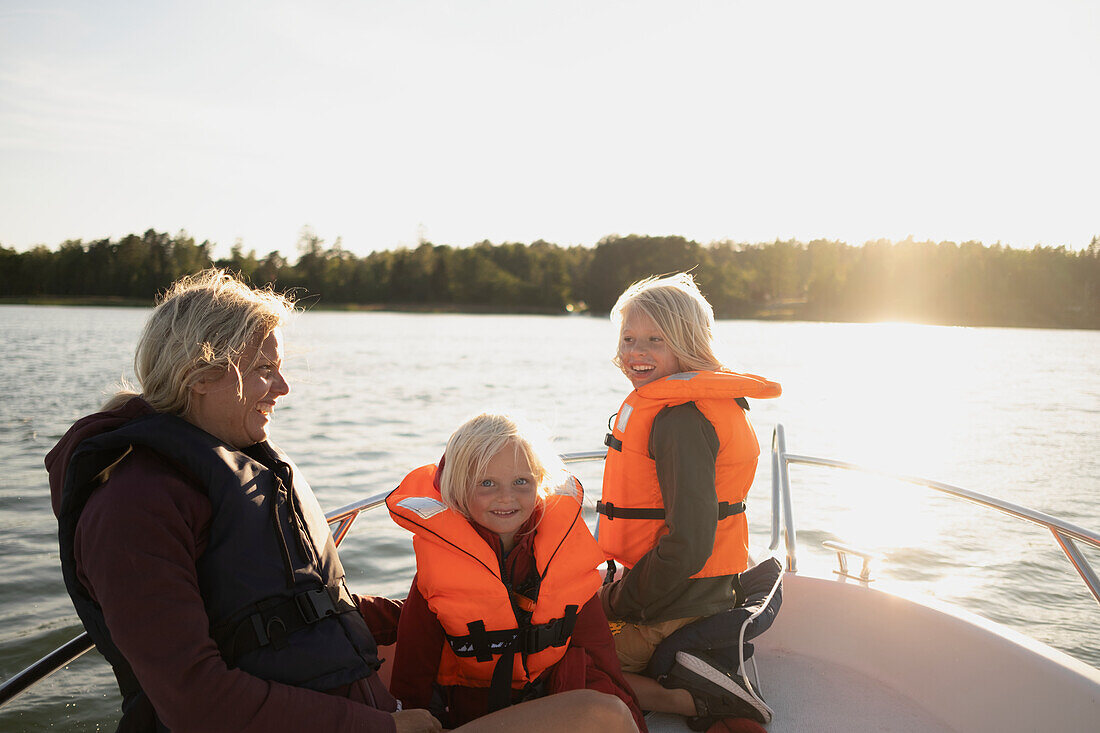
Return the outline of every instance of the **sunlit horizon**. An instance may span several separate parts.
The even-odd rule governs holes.
[[[856,246],[878,239],[1084,248],[1100,233],[1096,78],[1100,78],[1100,9],[1074,0],[1007,4],[968,0],[901,5],[852,0],[836,3],[544,4],[492,2],[458,6],[437,0],[392,4],[271,2],[260,13],[247,3],[98,3],[16,0],[0,9],[0,245],[21,249],[73,239],[92,241],[155,229],[215,242],[220,257],[239,239],[246,251],[293,253],[303,226],[359,255],[428,241],[460,247],[481,241],[594,245],[606,235],[680,235],[702,243],[834,240]]]

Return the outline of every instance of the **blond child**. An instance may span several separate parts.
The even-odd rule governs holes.
[[[729,665],[701,650],[680,652],[671,670],[646,670],[654,650],[661,641],[688,623],[732,608],[739,601],[739,574],[749,566],[745,499],[754,477],[760,446],[747,416],[747,398],[778,397],[781,386],[758,376],[728,371],[715,355],[713,310],[687,273],[636,282],[620,296],[611,314],[620,331],[614,362],[635,387],[620,408],[606,441],[608,448],[599,521],[599,544],[609,558],[627,568],[622,577],[603,586],[600,595],[605,613],[616,624],[615,644],[622,665],[644,708],[706,718],[745,716],[767,723],[771,712]]]
[[[450,438],[440,463],[415,469],[386,500],[395,522],[413,532],[418,569],[400,618],[391,690],[408,707],[427,707],[446,727],[459,726],[515,704],[560,692],[589,689],[616,695],[629,710],[626,729],[645,728],[640,709],[622,675],[597,592],[602,554],[581,517],[581,488],[554,454],[506,415],[482,414],[463,424]]]

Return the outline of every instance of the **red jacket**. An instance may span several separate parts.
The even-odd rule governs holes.
[[[156,454],[138,449],[120,463],[107,482],[93,494],[81,516],[76,533],[75,553],[79,578],[102,607],[112,638],[130,663],[163,722],[174,731],[262,731],[339,730],[394,731],[393,700],[376,675],[327,694],[264,680],[226,666],[209,631],[209,623],[200,594],[195,561],[205,550],[211,516],[210,502],[182,474],[165,464]],[[47,458],[56,513],[59,493],[72,450],[84,439],[114,427],[150,409],[139,401],[132,401],[118,411],[90,416],[75,425]],[[360,609],[380,644],[392,640],[392,620],[398,608],[388,599],[359,598]]]
[[[456,727],[486,714],[488,705],[488,688],[452,686],[439,691],[444,697],[441,705],[432,701],[439,664],[446,639],[443,628],[420,593],[415,576],[408,598],[402,608],[390,688],[405,708],[428,708],[448,726]],[[636,698],[623,677],[607,622],[598,596],[594,596],[579,611],[568,650],[563,658],[544,673],[547,694],[577,689],[590,689],[616,695],[629,707],[640,730],[644,733],[647,729]],[[528,531],[539,515],[537,511],[517,533],[517,544],[502,562],[505,573],[511,579],[527,579],[534,570],[533,533]],[[502,553],[499,536],[472,522],[474,527],[500,558]]]

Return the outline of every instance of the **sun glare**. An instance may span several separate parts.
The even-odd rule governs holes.
[[[858,435],[859,461],[895,471],[917,471],[930,476],[938,475],[944,466],[954,461],[958,446],[944,440],[943,420],[964,420],[965,395],[969,383],[979,371],[962,341],[965,329],[948,329],[948,349],[944,349],[944,328],[903,323],[882,323],[857,327],[874,330],[874,338],[855,338],[845,341],[843,358],[832,365],[840,382],[852,382],[852,372],[858,377],[858,393],[848,404],[849,410],[836,418],[848,424],[838,426],[838,431]]]
[[[839,509],[834,530],[840,541],[878,552],[886,552],[893,548],[919,546],[927,537],[938,533],[939,514],[928,504],[926,492],[903,485],[889,479],[858,474],[846,476],[842,494],[846,507]]]
[[[829,356],[819,362],[805,409],[821,409],[822,405],[843,405],[828,410],[835,442],[805,451],[817,455],[832,455],[888,474],[921,476],[946,481],[961,479],[953,474],[966,461],[963,452],[970,449],[972,406],[981,382],[988,379],[989,365],[983,361],[983,349],[966,338],[969,330],[901,323],[840,325],[830,330],[829,344],[821,350]],[[834,518],[828,525],[836,539],[869,551],[886,553],[903,548],[923,548],[951,520],[931,491],[891,479],[855,472],[835,472],[798,466],[791,482],[813,488],[815,508]]]

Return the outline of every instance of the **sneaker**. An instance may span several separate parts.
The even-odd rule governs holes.
[[[696,704],[698,718],[712,720],[725,717],[746,717],[766,725],[772,719],[772,710],[741,675],[727,671],[713,658],[700,651],[681,651],[676,654],[676,661],[663,683],[666,687],[686,689],[692,694]]]

